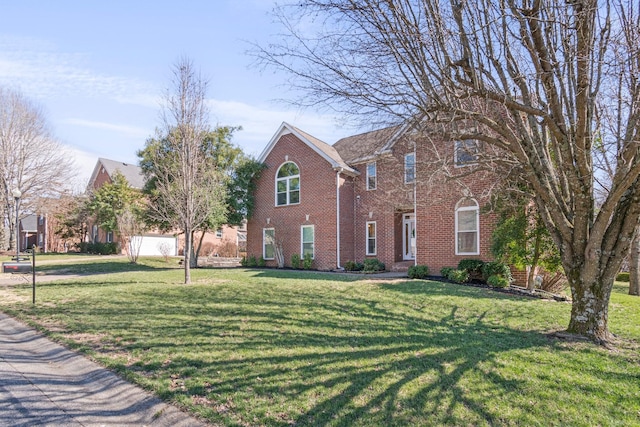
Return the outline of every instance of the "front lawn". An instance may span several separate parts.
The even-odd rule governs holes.
[[[622,340],[617,350],[608,350],[588,343],[561,341],[548,335],[567,326],[570,304],[504,295],[483,289],[426,281],[383,281],[309,272],[266,270],[193,270],[193,285],[181,284],[184,272],[155,259],[134,267],[122,259],[85,264],[82,271],[100,272],[102,263],[115,273],[38,286],[38,303],[32,308],[29,284],[0,290],[0,310],[46,328],[53,337],[83,351],[129,379],[186,408],[217,425],[240,426],[268,425],[361,426],[454,425],[640,425],[640,359],[635,343],[640,341],[640,298],[625,296],[626,287],[618,285],[611,301],[610,327]]]

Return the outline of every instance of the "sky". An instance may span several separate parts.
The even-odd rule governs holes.
[[[287,75],[273,71],[261,72],[247,52],[255,42],[262,44],[276,39],[280,28],[269,14],[273,7],[274,0],[126,0],[93,1],[89,0],[0,0],[0,85],[19,91],[43,109],[55,136],[75,159],[78,171],[77,183],[82,187],[86,184],[99,157],[137,164],[136,153],[161,124],[160,111],[162,96],[170,85],[172,65],[182,58],[188,58],[209,82],[208,98],[212,124],[242,126],[232,141],[249,154],[258,156],[284,120],[331,144],[340,138],[354,133],[352,129],[339,128],[337,117],[310,110],[300,110],[289,103],[275,100],[294,96],[286,88]]]

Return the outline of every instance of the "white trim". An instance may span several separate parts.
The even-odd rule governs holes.
[[[408,214],[403,214],[402,219],[402,253],[404,261],[412,260],[416,260],[416,224],[415,213],[410,213]],[[407,224],[412,224],[412,227],[408,227],[412,231],[412,235],[408,237],[409,239],[407,241],[407,236],[405,232]],[[409,248],[409,252],[405,251],[408,246]],[[413,251],[413,257],[412,254]]]
[[[377,225],[376,221],[367,221],[366,223],[365,234],[365,254],[368,256],[373,256],[377,255]],[[374,230],[373,240],[375,244],[374,250],[373,252],[369,252],[369,242],[370,238],[369,233],[369,225],[373,223],[373,232]]]
[[[480,250],[479,246],[480,244],[480,229],[479,206],[475,199],[462,199],[456,204],[455,215],[455,234],[454,238],[455,242],[455,255],[480,255]],[[475,229],[476,237],[476,246],[475,251],[471,252],[463,252],[459,251],[458,238],[458,232],[459,234],[458,225],[458,214],[461,212],[475,211],[476,219],[476,231]],[[473,202],[476,206],[469,206],[459,207],[460,203],[465,200],[469,200]],[[462,232],[470,232],[466,230]]]
[[[313,237],[312,246],[313,250],[312,259],[315,259],[315,225],[309,224],[305,225],[301,225],[300,230],[300,255],[301,259],[304,259],[304,228],[311,228],[313,231]]]
[[[263,228],[262,249],[262,255],[263,259],[267,260],[271,260],[275,259],[275,228]],[[273,230],[274,240],[271,244],[273,245],[273,250],[274,256],[270,258],[266,258],[266,241],[265,237],[268,230]]]
[[[321,150],[312,142],[298,131],[291,125],[286,122],[282,122],[280,126],[267,145],[257,159],[257,162],[264,163],[267,157],[281,137],[288,134],[292,134],[328,162],[334,169],[343,168],[345,173],[351,174],[354,176],[358,175],[357,171],[349,167],[345,163],[341,164]],[[332,147],[328,144],[329,147]]]
[[[339,169],[336,174],[336,261],[337,269],[341,269],[340,258],[341,254],[340,249],[341,241],[340,218],[340,175],[341,171]]]

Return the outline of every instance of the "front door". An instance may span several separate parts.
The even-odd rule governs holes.
[[[415,259],[416,247],[415,214],[403,214],[403,259],[406,260],[411,260]]]

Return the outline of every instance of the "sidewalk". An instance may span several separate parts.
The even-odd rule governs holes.
[[[202,426],[206,425],[158,399],[147,392],[123,380],[118,376],[83,357],[49,340],[32,329],[0,312],[0,426],[33,426],[37,425],[60,426]]]

